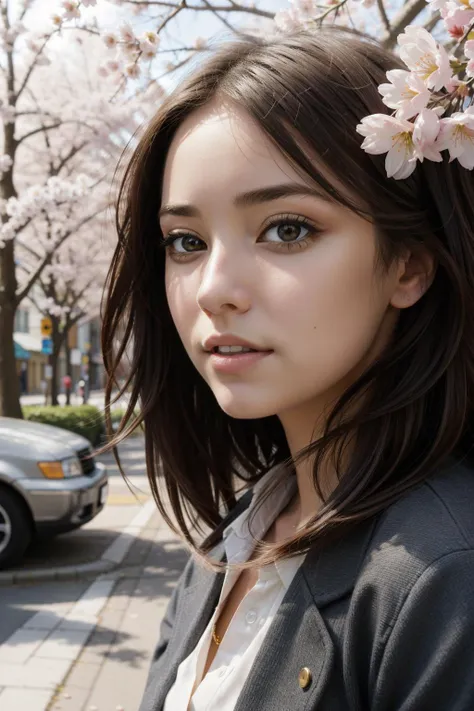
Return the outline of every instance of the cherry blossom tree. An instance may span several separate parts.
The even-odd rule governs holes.
[[[0,116],[3,130],[0,156],[0,414],[21,417],[14,351],[13,327],[16,308],[43,276],[45,269],[52,270],[55,255],[62,245],[100,217],[112,200],[111,185],[117,158],[143,116],[130,96],[114,104],[105,98],[94,54],[99,39],[93,35],[80,38],[75,30],[68,33],[67,55],[57,42],[58,28],[38,31],[35,17],[28,25],[28,17],[36,4],[30,0],[18,4],[0,0]]]
[[[34,289],[30,294],[30,298],[41,313],[52,320],[52,353],[50,359],[52,373],[50,394],[52,405],[58,405],[59,379],[59,358],[63,347],[66,353],[67,372],[70,372],[70,354],[68,346],[68,333],[84,316],[99,313],[102,288],[112,253],[113,243],[105,221],[94,220],[94,229],[90,229],[89,225],[85,225],[75,233],[73,237],[65,242],[53,254],[50,264],[45,267]]]

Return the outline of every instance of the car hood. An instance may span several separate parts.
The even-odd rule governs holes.
[[[90,442],[85,438],[63,429],[48,425],[17,419],[0,417],[0,455],[14,452],[17,456],[21,453],[24,458],[36,460],[43,458],[60,459],[73,455],[76,451],[90,446]]]

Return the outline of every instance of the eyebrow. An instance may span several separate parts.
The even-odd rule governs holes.
[[[314,197],[329,202],[330,198],[323,191],[297,183],[287,183],[278,185],[265,187],[242,193],[236,196],[234,200],[234,205],[238,207],[250,207],[286,197],[297,196],[305,196]],[[200,215],[198,208],[190,204],[176,204],[163,205],[160,209],[159,214],[160,218],[167,215],[186,217],[199,217]]]

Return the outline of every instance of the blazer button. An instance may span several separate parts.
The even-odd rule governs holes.
[[[308,688],[311,683],[312,679],[312,675],[310,670],[308,667],[304,667],[300,670],[299,675],[299,684],[302,689],[304,689]]]

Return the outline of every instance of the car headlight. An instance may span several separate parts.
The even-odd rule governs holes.
[[[68,478],[82,475],[82,467],[79,459],[75,456],[62,460],[62,464],[65,478]]]
[[[49,479],[57,479],[70,478],[82,475],[82,467],[78,458],[74,456],[59,461],[39,462],[38,465],[44,476]]]

